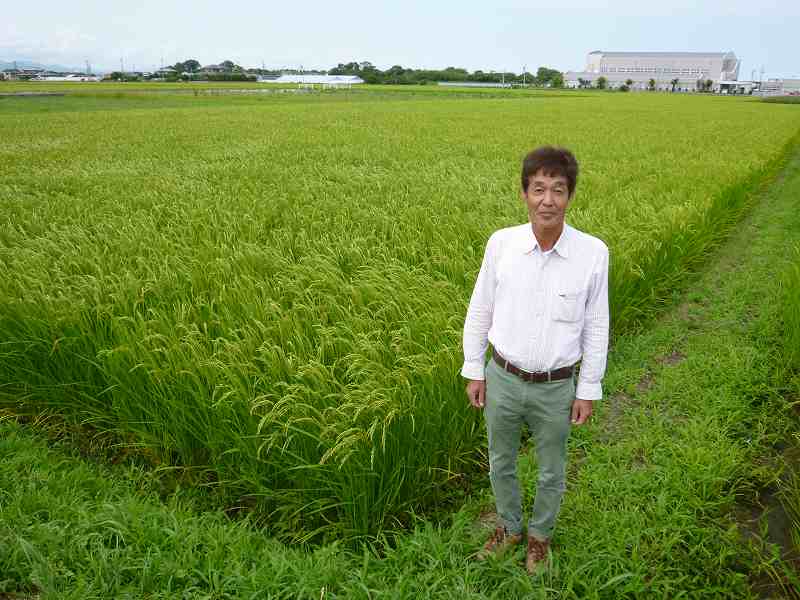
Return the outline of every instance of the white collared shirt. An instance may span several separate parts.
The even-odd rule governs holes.
[[[605,372],[609,330],[608,287],[608,248],[602,241],[565,224],[561,235],[551,250],[542,253],[530,223],[498,230],[490,237],[466,316],[463,341],[465,360],[461,373],[467,379],[484,380],[485,355],[489,342],[509,362],[522,369],[533,372],[547,371],[574,364],[582,359],[576,392],[577,399],[598,400],[602,398],[602,379]]]

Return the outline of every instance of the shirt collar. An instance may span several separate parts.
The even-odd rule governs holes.
[[[568,258],[569,254],[569,240],[571,227],[565,223],[562,232],[552,249],[554,251],[563,258]],[[533,232],[532,225],[525,228],[525,236],[523,248],[525,253],[529,254],[538,248],[541,250],[537,239]]]

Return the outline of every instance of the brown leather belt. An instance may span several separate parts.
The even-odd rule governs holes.
[[[505,370],[521,378],[523,381],[531,383],[540,383],[567,379],[572,377],[574,373],[574,365],[560,368],[547,372],[530,372],[522,370],[509,362],[504,358],[492,347],[492,352],[493,358],[497,364]]]

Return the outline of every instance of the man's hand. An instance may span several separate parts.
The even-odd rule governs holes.
[[[478,409],[482,409],[485,405],[485,392],[486,388],[485,381],[481,380],[469,380],[466,388],[466,392],[470,402],[471,406]]]
[[[592,400],[582,400],[577,398],[573,401],[571,413],[571,423],[574,425],[581,425],[585,423],[592,414]]]

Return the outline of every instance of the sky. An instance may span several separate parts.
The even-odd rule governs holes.
[[[230,60],[245,67],[327,69],[341,62],[368,61],[382,69],[398,64],[408,68],[464,67],[470,70],[534,71],[541,65],[564,71],[584,69],[589,51],[733,51],[741,61],[739,79],[759,78],[763,66],[765,77],[800,77],[800,0],[688,0],[591,2],[584,0],[542,2],[535,0],[407,0],[401,1],[360,0],[276,2],[267,0],[188,1],[144,0],[123,3],[116,0],[30,0],[12,3],[0,20],[0,61],[27,60],[44,63],[83,67],[88,59],[94,70],[149,70],[191,58],[207,64]]]

